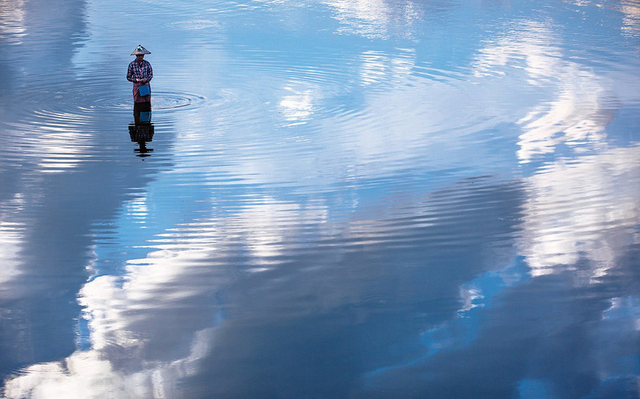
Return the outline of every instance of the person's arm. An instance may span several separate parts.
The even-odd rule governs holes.
[[[152,80],[153,76],[153,70],[150,64],[148,64],[148,75],[146,81],[146,83],[150,82]]]
[[[133,70],[131,63],[128,68],[127,76],[127,80],[131,82],[135,82]]]

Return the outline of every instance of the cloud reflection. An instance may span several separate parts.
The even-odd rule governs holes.
[[[542,86],[553,88],[555,99],[548,100],[536,106],[517,122],[524,131],[519,138],[518,158],[524,163],[529,162],[539,155],[553,153],[560,144],[566,144],[578,151],[601,148],[605,137],[605,127],[612,121],[616,101],[612,101],[607,82],[589,69],[565,59],[561,50],[559,39],[550,27],[541,23],[530,21],[519,25],[511,34],[480,50],[474,65],[475,75],[480,77],[495,74],[504,74],[514,71],[504,68],[508,66],[522,68],[526,71],[528,83],[533,87]]]
[[[2,267],[0,267],[0,294],[4,297],[13,297],[9,283],[23,272],[20,270],[21,258],[20,254],[23,249],[25,237],[25,227],[24,222],[15,217],[16,214],[22,214],[24,210],[25,201],[22,193],[16,193],[12,197],[5,201],[0,202],[0,258],[2,261]],[[3,211],[5,209],[13,209],[13,215]]]
[[[628,0],[624,0],[619,3],[620,11],[624,14],[622,31],[625,35],[636,37],[640,36],[640,4],[636,1]]]
[[[522,246],[533,276],[539,276],[572,268],[581,259],[589,259],[592,268],[583,278],[587,282],[602,277],[629,245],[640,242],[640,235],[632,229],[640,223],[640,185],[626,184],[640,174],[640,147],[636,147],[612,149],[597,155],[581,157],[577,162],[566,162],[560,161],[550,164],[539,173],[527,179],[529,195],[524,208],[523,240]]]
[[[179,396],[175,381],[192,373],[196,362],[206,352],[211,339],[212,330],[202,330],[196,333],[188,356],[171,362],[157,365],[150,364],[144,369],[124,370],[115,368],[108,353],[97,351],[76,352],[63,361],[38,364],[24,369],[21,376],[6,383],[5,392],[6,398],[28,398],[38,399],[65,398],[73,399],[102,398],[169,398]],[[128,346],[127,356],[136,356]]]
[[[0,38],[2,38],[11,44],[20,44],[22,43],[21,39],[26,35],[25,21],[24,0],[9,0],[0,2]]]
[[[390,84],[394,82],[405,82],[410,79],[411,74],[415,65],[416,54],[415,49],[400,49],[398,53],[392,56],[382,51],[371,50],[363,52],[360,56],[361,60],[361,64],[359,74],[363,86],[367,86],[375,84]]]
[[[313,92],[311,89],[300,91],[288,86],[285,89],[292,94],[284,95],[278,104],[282,117],[288,122],[287,126],[292,126],[306,123],[309,120],[313,113]]]
[[[411,28],[413,23],[422,18],[422,11],[418,4],[410,0],[403,0],[399,5],[397,1],[391,5],[385,0],[324,0],[324,3],[332,9],[335,17],[342,25],[338,33],[354,34],[370,38],[386,38],[393,33],[398,33],[405,36],[411,36]]]
[[[21,262],[21,254],[24,237],[24,224],[0,219],[0,259],[2,259],[2,266],[0,269],[0,293],[5,297],[9,296],[9,282],[16,278],[21,272],[20,268]]]
[[[5,394],[7,398],[42,398],[63,397],[67,398],[138,397],[158,398],[181,397],[177,382],[199,371],[198,363],[215,340],[217,327],[223,320],[221,303],[213,303],[203,306],[216,291],[231,281],[230,275],[217,259],[221,256],[217,252],[224,240],[229,247],[239,240],[251,254],[245,269],[249,274],[268,270],[277,257],[285,255],[303,221],[318,223],[326,216],[321,206],[313,206],[308,211],[298,205],[265,199],[247,206],[221,224],[219,220],[210,219],[169,229],[155,236],[151,252],[145,258],[129,260],[122,275],[100,275],[100,270],[92,270],[96,276],[84,285],[78,295],[78,301],[82,308],[82,318],[87,325],[89,349],[77,351],[64,360],[38,364],[25,368],[16,376],[6,381]],[[129,213],[147,213],[142,200],[137,198],[130,201],[121,223],[137,226],[140,222]],[[186,324],[181,320],[186,313],[190,321]],[[189,348],[184,348],[184,341],[191,343]],[[129,229],[122,225],[123,232]]]
[[[146,259],[130,262],[125,277],[111,276],[99,276],[84,285],[79,294],[79,303],[84,307],[82,317],[88,322],[90,349],[83,351],[77,351],[64,360],[34,365],[23,369],[17,377],[6,381],[5,394],[7,398],[52,398],[56,397],[75,398],[124,398],[135,397],[162,398],[178,396],[176,382],[194,372],[197,362],[207,351],[208,346],[212,341],[215,327],[204,327],[212,322],[210,318],[203,319],[203,328],[190,331],[183,338],[180,326],[173,324],[167,316],[181,309],[171,308],[170,304],[178,305],[181,300],[196,295],[191,288],[175,283],[188,277],[189,264],[203,256],[197,251],[155,251]],[[177,343],[190,337],[191,346],[185,350]],[[162,303],[162,306],[151,306],[152,303]],[[159,330],[150,329],[150,322]]]

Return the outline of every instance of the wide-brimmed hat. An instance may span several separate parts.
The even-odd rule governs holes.
[[[149,51],[141,45],[138,45],[131,54],[132,55],[140,55],[151,54],[151,52]]]

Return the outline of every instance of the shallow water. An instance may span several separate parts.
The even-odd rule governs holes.
[[[640,1],[338,0],[143,1],[11,0],[0,3],[0,369],[6,398],[504,398],[508,399],[640,398]],[[139,43],[151,50],[154,136],[142,153],[128,134],[135,127],[130,84],[125,78],[130,51]]]

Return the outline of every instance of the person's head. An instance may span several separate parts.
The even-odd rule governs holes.
[[[136,61],[139,63],[141,63],[144,58],[144,54],[137,54],[136,57]]]

